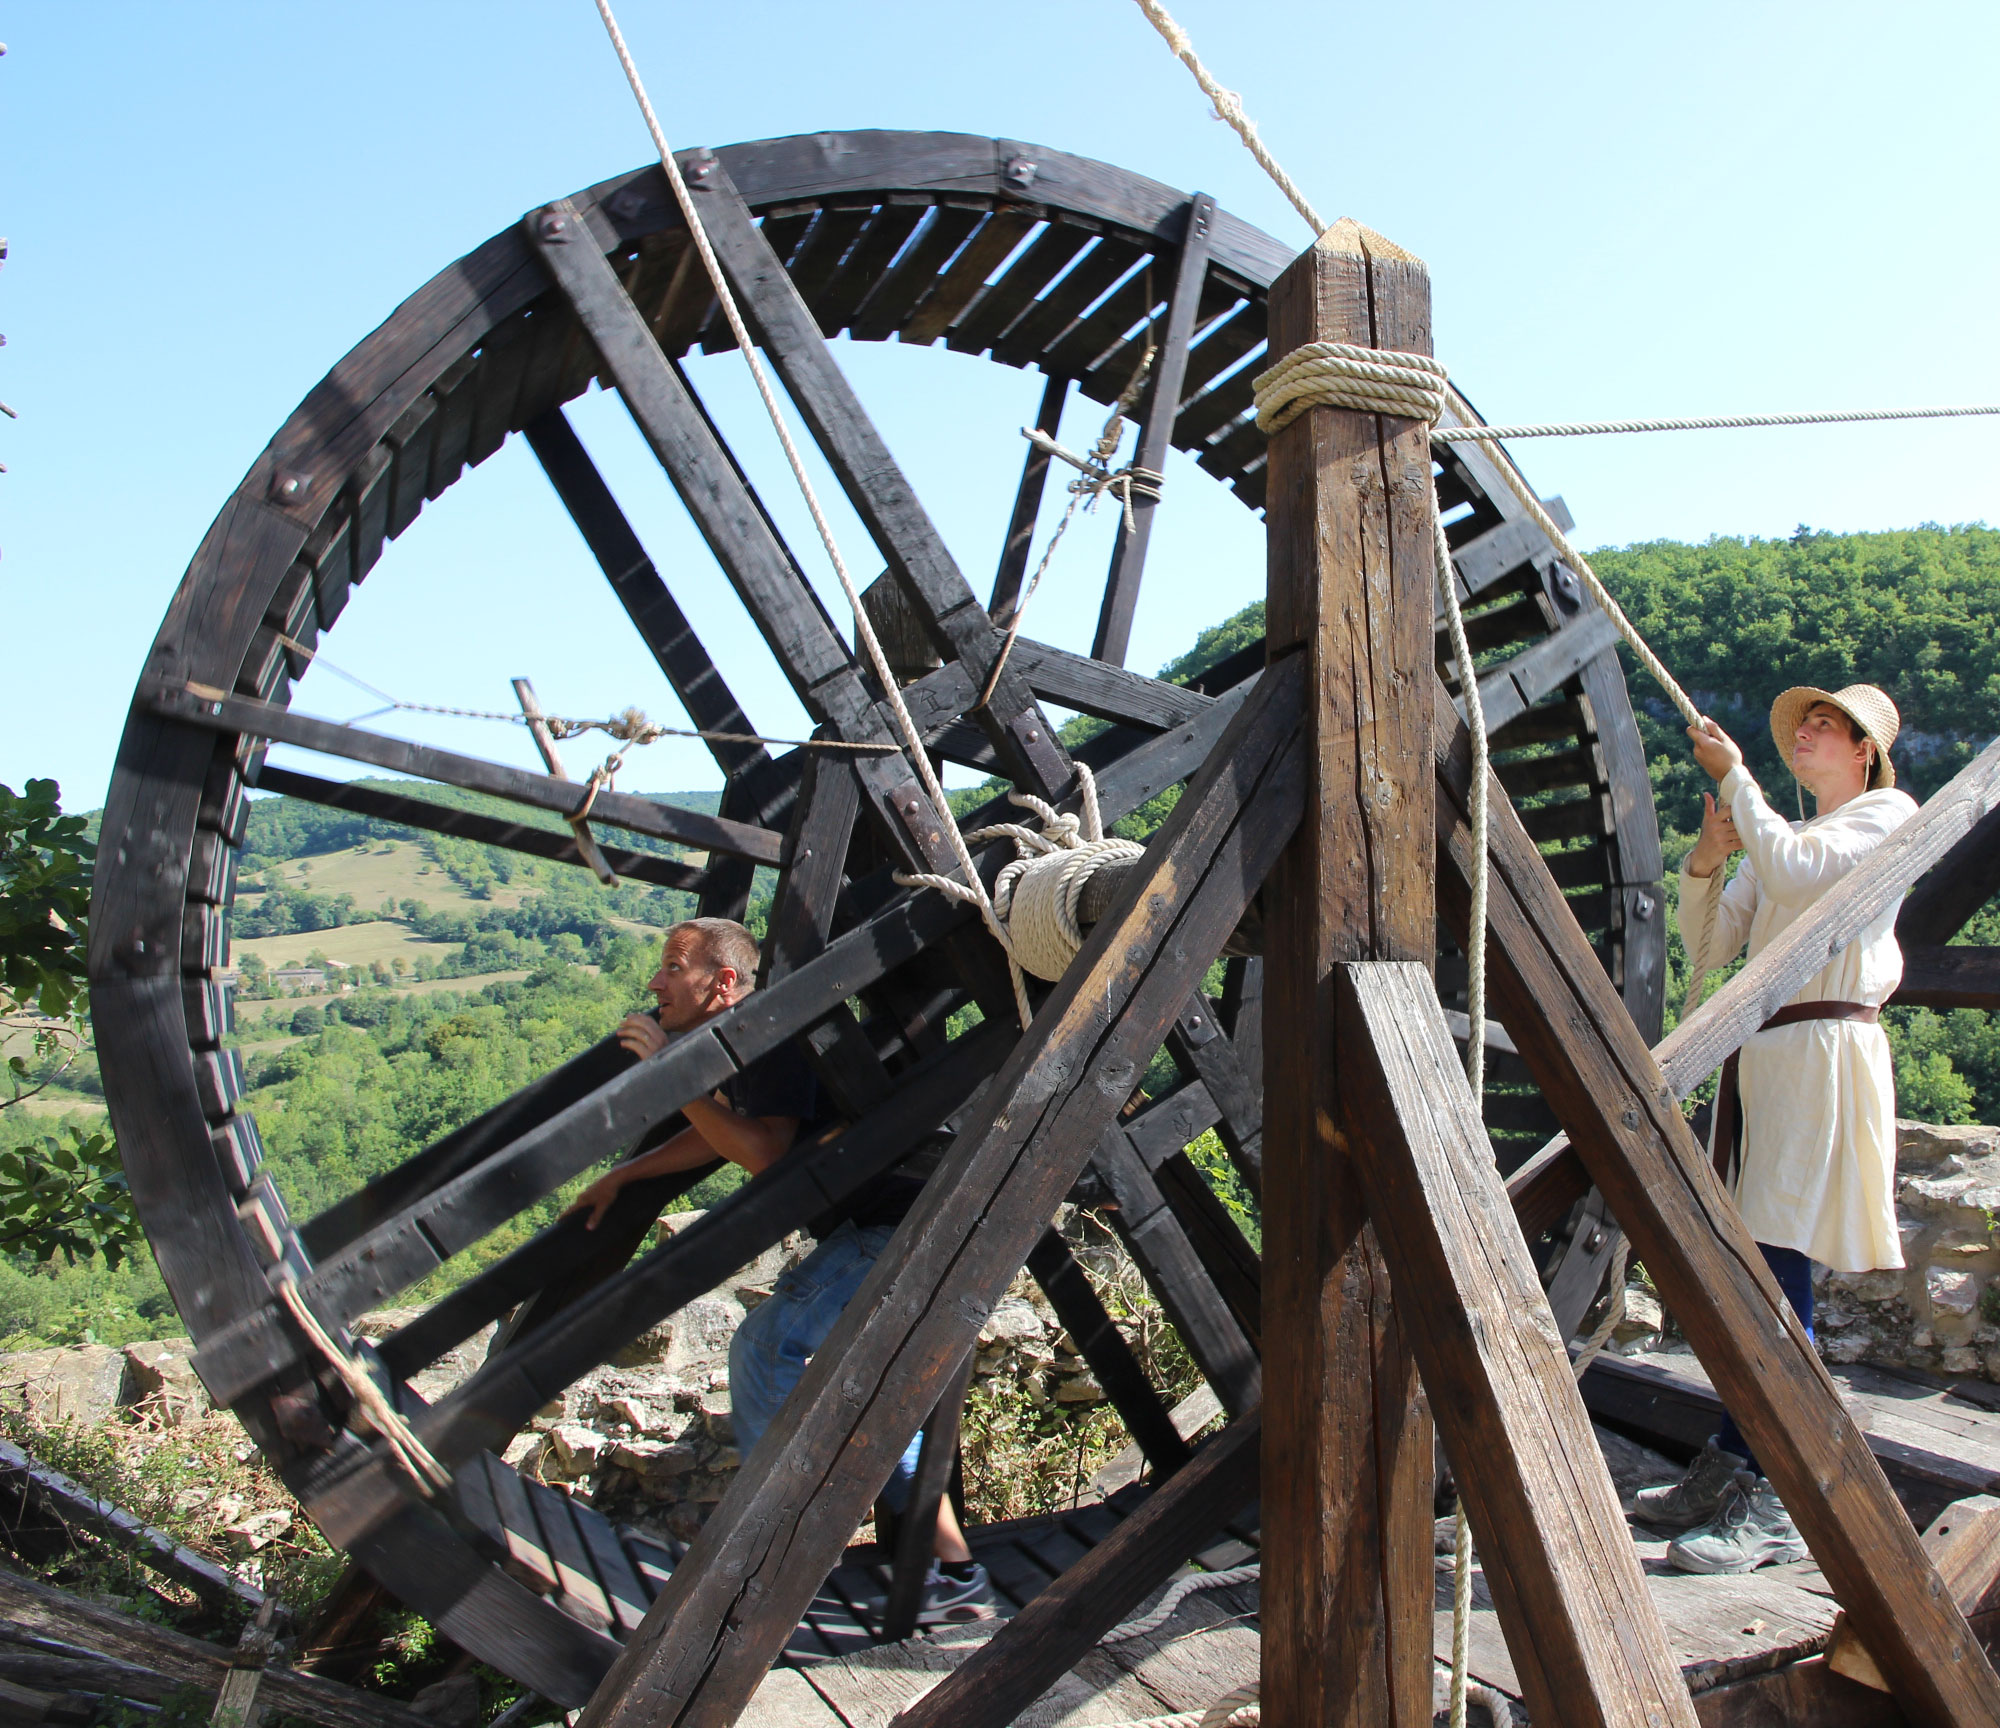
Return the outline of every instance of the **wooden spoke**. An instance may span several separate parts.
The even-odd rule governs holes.
[[[1004,622],[1018,605],[1052,457],[1041,446],[1030,443],[987,609],[996,622]],[[1069,387],[1068,378],[1051,376],[1045,387],[1035,421],[1036,428],[1053,439],[1057,434]]]
[[[937,1404],[926,1423],[918,1461],[907,1504],[898,1519],[890,1592],[883,1610],[881,1634],[884,1643],[899,1643],[914,1634],[931,1563],[940,1507],[958,1459],[962,1411],[975,1369],[976,1347],[968,1350],[960,1367],[947,1378]]]
[[[1960,1008],[2000,1011],[2000,948],[1989,946],[1910,946],[1903,949],[1904,969],[1902,981],[1891,1001],[1894,1005],[1930,1007],[1941,1011]]]
[[[1172,430],[1179,410],[1190,344],[1207,276],[1209,239],[1215,212],[1214,199],[1198,193],[1189,201],[1164,328],[1142,402],[1135,466],[1156,473],[1163,473]],[[1129,512],[1130,527],[1120,522],[1092,649],[1093,657],[1119,666],[1125,662],[1153,520],[1160,500],[1151,496],[1133,496]]]
[[[1906,947],[1946,943],[2000,888],[2000,807],[1984,814],[1929,872],[1920,878],[1899,911],[1896,927],[1898,941]]]
[[[334,781],[266,764],[257,775],[258,789],[297,797],[405,826],[466,839],[539,858],[588,867],[570,833],[531,827],[372,787]],[[599,849],[618,877],[664,887],[700,891],[709,872],[668,858],[610,846]]]
[[[719,164],[694,182],[701,218],[751,327],[857,512],[938,644],[984,687],[999,652],[1000,638],[838,367],[788,276],[758,232],[747,208]],[[1009,669],[978,716],[1014,780],[1047,798],[1069,789],[1069,761],[1026,686]]]
[[[573,783],[299,714],[277,706],[199,686],[159,686],[150,694],[155,711],[213,731],[245,734],[505,798],[567,816],[577,809],[584,792]],[[781,837],[770,830],[690,812],[632,794],[600,791],[590,807],[591,819],[699,849],[771,864],[778,862]]]
[[[675,601],[567,418],[557,408],[527,425],[523,435],[603,573],[697,730],[751,735],[753,727]],[[727,776],[749,770],[770,761],[763,745],[742,738],[705,740],[712,757]]]
[[[1261,1378],[1256,1352],[1208,1274],[1180,1222],[1116,1123],[1107,1128],[1092,1156],[1093,1166],[1111,1191],[1118,1208],[1109,1216],[1122,1242],[1147,1279],[1203,1375],[1232,1414],[1239,1414],[1260,1402]]]

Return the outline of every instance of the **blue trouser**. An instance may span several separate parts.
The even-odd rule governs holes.
[[[895,1225],[860,1227],[845,1221],[818,1243],[811,1255],[777,1281],[773,1294],[749,1313],[732,1340],[729,1357],[734,1432],[737,1445],[747,1457],[802,1376],[808,1360],[819,1349],[893,1235]],[[898,1460],[882,1496],[892,1511],[900,1512],[910,1496],[922,1438],[918,1433]]]
[[[1759,1248],[1809,1339],[1814,1338],[1813,1325],[1814,1303],[1812,1280],[1813,1263],[1806,1255],[1796,1250],[1760,1244]],[[1731,1415],[1725,1410],[1721,1428],[1714,1441],[1722,1449],[1747,1457],[1750,1468],[1759,1475],[1763,1473],[1747,1441]]]

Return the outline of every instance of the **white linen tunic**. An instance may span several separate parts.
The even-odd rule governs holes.
[[[1753,1034],[1741,1049],[1739,1083],[1744,1140],[1736,1197],[1743,1219],[1757,1242],[1798,1251],[1843,1273],[1904,1265],[1895,1213],[1895,1108],[1892,1059],[1882,1027],[1853,1021],[1811,1020]],[[1712,968],[1728,963],[1746,944],[1753,958],[1918,809],[1913,799],[1894,788],[1866,792],[1824,816],[1793,824],[1776,813],[1745,769],[1739,766],[1722,781],[1719,798],[1731,809],[1746,855],[1721,897],[1714,931],[1707,929],[1707,879],[1680,874],[1678,910],[1689,954],[1705,953]],[[1883,1004],[1901,982],[1902,957],[1893,932],[1899,902],[1888,907],[1790,1000]]]

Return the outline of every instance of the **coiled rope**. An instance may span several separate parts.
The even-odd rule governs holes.
[[[621,31],[608,0],[594,2],[639,107],[676,200],[738,348],[745,361],[839,583],[852,611],[855,629],[903,737],[906,754],[935,809],[970,896],[987,927],[1009,957],[1017,1011],[1024,1030],[1033,1016],[1007,927],[994,908],[927,753],[808,474],[781,407]]]
[[[1009,838],[1016,843],[1017,857],[1001,869],[990,901],[1009,931],[1009,960],[1017,975],[1023,970],[1046,981],[1060,980],[1085,940],[1077,915],[1084,890],[1097,870],[1110,862],[1143,856],[1142,844],[1103,834],[1100,807],[1093,776],[1085,764],[1076,764],[1082,800],[1081,815],[1063,814],[1032,794],[1009,792],[1009,803],[1032,811],[1042,820],[1040,831],[1012,822],[979,829],[966,838],[968,845]],[[927,887],[968,904],[977,904],[972,891],[956,879],[938,873],[896,873],[898,885]]]

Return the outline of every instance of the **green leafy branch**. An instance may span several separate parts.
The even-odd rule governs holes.
[[[60,1254],[68,1264],[100,1254],[113,1270],[142,1235],[114,1140],[104,1131],[88,1133],[67,1125],[62,1137],[50,1136],[0,1152],[0,1254],[24,1253],[45,1262]]]

